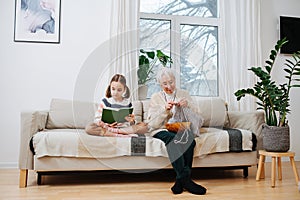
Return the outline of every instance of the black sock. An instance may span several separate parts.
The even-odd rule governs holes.
[[[183,192],[183,188],[181,182],[180,181],[176,179],[176,181],[174,185],[173,185],[171,189],[174,195],[175,194],[181,194]]]
[[[206,194],[206,188],[198,184],[197,184],[194,182],[189,178],[184,178],[182,181],[182,185],[184,189],[185,189],[191,193],[193,194],[202,195]]]

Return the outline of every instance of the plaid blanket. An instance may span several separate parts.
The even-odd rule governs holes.
[[[257,143],[256,135],[247,130],[227,128],[207,128],[204,134],[203,132],[200,137],[195,138],[196,143],[195,154],[196,156],[200,156],[218,152],[232,152],[255,151]],[[150,139],[141,135],[138,137],[131,138],[131,156],[147,156],[146,148],[147,150],[147,140]]]
[[[152,157],[161,156],[166,157],[168,156],[165,145],[161,140],[149,136],[139,135],[139,137],[126,138],[118,137],[104,137],[92,136],[85,133],[84,130],[57,129],[50,131],[51,130],[39,132],[33,136],[31,144],[32,149],[37,158],[48,156],[82,157],[105,158],[123,156],[148,156]],[[255,136],[251,131],[238,129],[201,128],[199,137],[195,137],[196,145],[194,152],[194,156],[197,157],[213,153],[234,151],[232,152],[249,151],[255,150],[256,145],[256,140]]]

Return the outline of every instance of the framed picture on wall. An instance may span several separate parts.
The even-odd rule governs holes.
[[[61,0],[15,0],[15,16],[14,39],[15,42],[27,42],[56,43],[60,43],[60,12]]]

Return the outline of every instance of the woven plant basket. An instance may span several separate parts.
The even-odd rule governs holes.
[[[290,135],[289,126],[282,127],[272,126],[268,126],[267,124],[263,124],[262,128],[263,140],[263,147],[266,151],[275,152],[286,152],[289,150],[290,146]]]

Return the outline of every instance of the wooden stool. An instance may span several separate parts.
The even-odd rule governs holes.
[[[265,157],[268,156],[272,157],[272,161],[271,178],[271,187],[275,187],[276,171],[276,158],[277,158],[278,178],[280,180],[282,180],[282,172],[281,161],[281,157],[288,157],[290,158],[290,162],[292,166],[294,173],[296,181],[296,184],[298,184],[299,179],[297,169],[294,160],[295,153],[293,152],[268,152],[264,150],[260,150],[259,152],[260,158],[259,156],[259,161],[258,170],[256,176],[256,180],[259,181],[260,179],[265,177],[265,168],[264,170]]]

